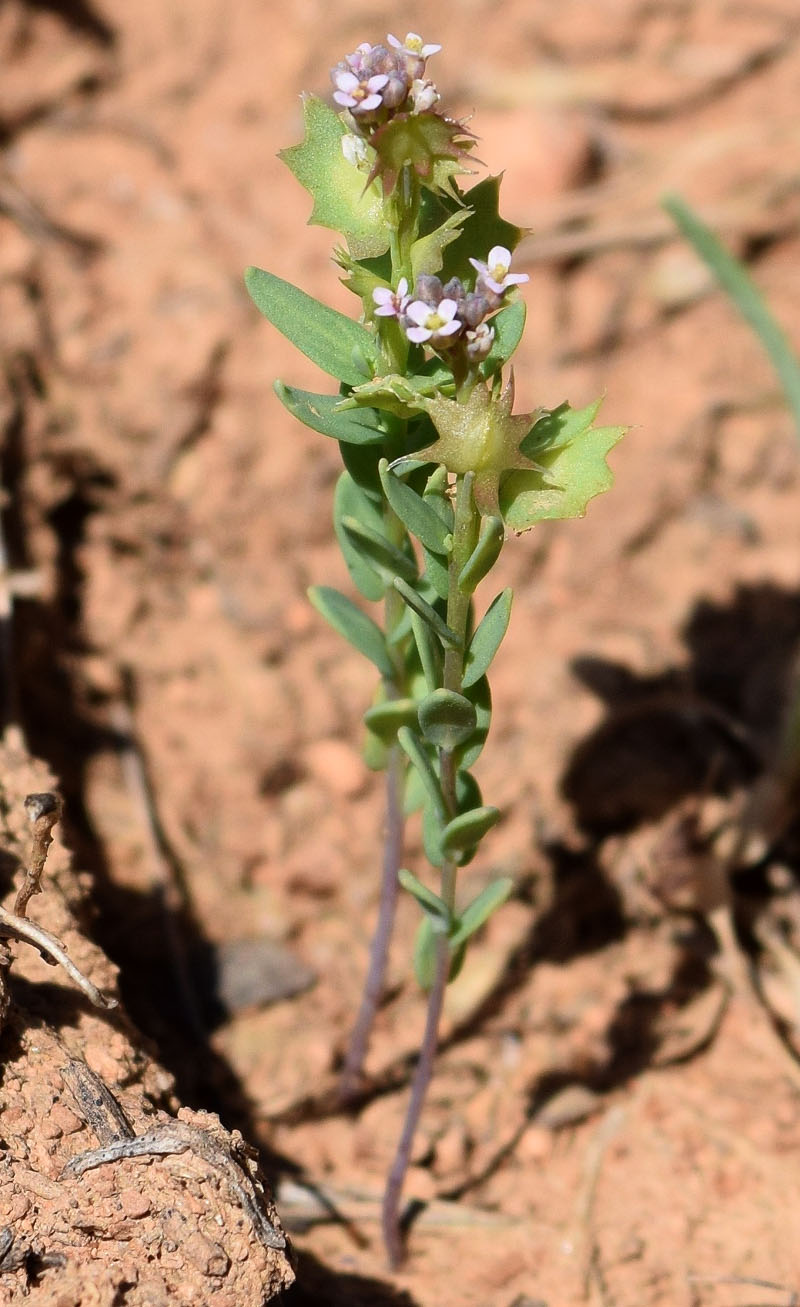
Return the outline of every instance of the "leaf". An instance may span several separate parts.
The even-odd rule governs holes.
[[[335,407],[341,402],[341,395],[328,396],[305,391],[289,386],[278,380],[274,382],[275,393],[290,413],[311,429],[337,440],[360,445],[380,445],[386,440],[386,433],[378,424],[380,420],[376,412],[365,407],[342,412]]]
[[[719,284],[751,327],[767,353],[779,377],[788,404],[792,412],[798,435],[800,435],[800,362],[783,329],[772,314],[761,293],[743,265],[724,247],[710,228],[705,225],[680,197],[672,195],[663,199],[663,206],[677,224],[682,233],[713,273]]]
[[[382,485],[387,498],[394,511],[414,537],[420,540],[423,545],[435,553],[446,554],[451,538],[446,525],[435,509],[408,485],[393,474],[384,460],[379,467]]]
[[[418,773],[434,810],[444,825],[447,815],[447,810],[438,779],[427,753],[418,737],[407,727],[402,727],[398,732],[398,742]]]
[[[348,385],[357,386],[364,382],[363,359],[369,360],[375,357],[375,340],[363,326],[318,301],[291,284],[262,269],[251,267],[245,271],[245,283],[250,295],[260,312],[289,340],[324,371]]]
[[[415,559],[395,546],[380,532],[351,516],[341,518],[342,528],[354,547],[366,561],[372,565],[387,582],[391,582],[394,577],[399,575],[408,582],[416,581],[418,573]]]
[[[360,592],[366,599],[374,602],[380,600],[385,592],[385,582],[353,542],[344,525],[345,518],[356,517],[377,533],[382,529],[382,515],[380,509],[352,479],[345,470],[338,479],[334,493],[333,514],[334,530],[352,580]]]
[[[525,233],[518,227],[499,217],[499,193],[502,175],[487,177],[460,197],[470,211],[464,222],[460,237],[446,248],[441,278],[443,282],[454,276],[472,281],[476,272],[469,262],[470,256],[484,261],[490,250],[497,244],[513,251]]]
[[[592,423],[600,401],[580,411],[572,410],[565,404],[539,418],[521,444],[521,452],[538,466],[538,470],[517,470],[509,472],[501,481],[499,493],[500,507],[507,525],[517,533],[527,530],[539,521],[583,516],[589,500],[612,486],[613,478],[605,457],[626,432],[624,427],[594,427]]]
[[[412,289],[419,275],[438,273],[442,267],[445,249],[460,237],[462,227],[468,215],[468,210],[459,208],[449,215],[441,225],[415,241],[411,249]]]
[[[484,675],[464,692],[476,708],[476,725],[475,730],[462,748],[458,750],[456,755],[458,768],[465,769],[472,767],[482,752],[491,725],[491,694],[488,678]]]
[[[490,377],[509,359],[518,346],[523,334],[526,318],[526,306],[524,300],[518,298],[499,312],[490,322],[496,333],[488,355],[481,367],[481,372],[484,377]]]
[[[434,635],[430,627],[413,609],[409,609],[411,616],[411,627],[426,684],[429,691],[433,691],[441,684],[442,674],[442,650],[439,642]]]
[[[511,589],[507,588],[495,597],[483,618],[473,636],[466,657],[462,685],[465,689],[475,684],[487,671],[502,641],[509,623],[513,593]]]
[[[437,688],[421,701],[418,708],[419,725],[425,739],[435,747],[451,751],[466,741],[475,729],[477,719],[474,705],[464,696],[443,688]]]
[[[425,915],[420,923],[415,939],[413,958],[415,976],[421,989],[426,992],[431,989],[435,981],[438,945],[438,939],[435,933],[429,916]]]
[[[450,948],[457,951],[476,933],[498,907],[508,900],[515,885],[512,879],[505,877],[493,882],[480,894],[473,901],[460,916],[458,924],[450,937]]]
[[[308,594],[312,604],[331,626],[375,665],[383,676],[392,681],[395,675],[395,669],[389,657],[383,635],[376,623],[360,610],[345,596],[331,587],[316,586],[309,589]]]
[[[504,543],[505,537],[503,519],[493,514],[482,519],[478,541],[473,551],[458,577],[458,585],[462,593],[471,595],[479,583],[491,569],[499,556]]]
[[[496,807],[482,806],[457,815],[445,826],[441,839],[443,851],[447,855],[473,848],[497,822],[502,814]]]
[[[313,96],[303,96],[303,109],[305,136],[303,142],[279,152],[279,156],[311,195],[314,202],[309,224],[330,228],[344,235],[354,258],[376,257],[389,249],[389,236],[384,216],[380,186],[374,183],[367,185],[367,175],[346,159],[342,149],[342,140],[347,131],[340,117],[322,100]],[[366,146],[370,163],[375,154]]]
[[[409,892],[417,901],[425,914],[430,918],[432,927],[435,933],[448,933],[452,924],[452,917],[449,909],[442,899],[426,886],[412,873],[406,869],[399,869],[398,874],[398,880],[401,886]]]
[[[461,644],[458,636],[448,626],[432,606],[401,578],[395,577],[392,584],[404,601],[430,628],[445,646],[451,648],[459,648]]]
[[[364,714],[364,722],[369,731],[385,743],[393,743],[400,726],[417,727],[417,705],[416,700],[409,698],[387,700],[372,707]]]

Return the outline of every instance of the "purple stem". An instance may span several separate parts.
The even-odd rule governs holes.
[[[438,1031],[450,969],[451,956],[447,937],[441,936],[437,942],[436,972],[434,982],[429,992],[425,1028],[411,1089],[411,1094],[402,1133],[388,1177],[382,1205],[382,1228],[384,1242],[391,1268],[396,1269],[404,1258],[404,1248],[399,1209],[403,1186],[410,1160],[412,1146],[432,1076],[438,1043]]]
[[[371,945],[369,966],[358,1014],[352,1032],[342,1071],[339,1090],[340,1099],[344,1102],[352,1100],[362,1087],[364,1063],[368,1044],[378,1007],[384,991],[389,949],[399,891],[398,873],[403,853],[405,760],[396,744],[390,752],[386,775],[386,817],[381,888],[378,919]]]

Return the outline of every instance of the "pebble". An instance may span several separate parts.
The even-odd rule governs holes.
[[[142,1218],[148,1214],[151,1206],[149,1198],[143,1192],[133,1189],[126,1189],[120,1193],[119,1197],[122,1210],[127,1217],[134,1219]]]

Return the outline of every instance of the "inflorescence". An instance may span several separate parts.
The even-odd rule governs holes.
[[[425,77],[427,59],[442,48],[437,44],[425,44],[416,33],[408,33],[404,43],[392,35],[387,38],[390,48],[381,44],[372,45],[366,41],[331,70],[331,78],[336,88],[333,98],[340,105],[349,111],[359,129],[380,125],[396,112],[422,113],[430,111],[441,98],[433,82]]]

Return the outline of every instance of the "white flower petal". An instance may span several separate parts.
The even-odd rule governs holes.
[[[367,97],[357,105],[357,112],[369,112],[379,107],[382,102],[379,94],[374,94]]]
[[[415,323],[423,328],[432,312],[431,306],[419,300],[411,303],[406,309],[406,315]]]
[[[523,284],[529,281],[529,274],[508,273],[504,279],[505,285],[507,286]]]
[[[507,248],[497,245],[490,250],[487,261],[488,264],[491,268],[498,264],[502,264],[507,270],[511,262],[511,253]]]
[[[343,70],[336,73],[335,83],[339,90],[348,93],[352,93],[359,85],[359,78],[352,72],[348,72]]]
[[[455,318],[451,321],[447,322],[439,328],[435,334],[438,336],[448,336],[460,330],[462,323],[457,319]]]
[[[456,314],[458,306],[457,301],[449,298],[443,298],[440,302],[437,308],[438,315],[446,322],[449,322]]]
[[[398,284],[396,295],[401,299],[408,294],[408,282],[406,277],[402,277]]]
[[[350,109],[357,104],[357,101],[350,95],[341,91],[335,91],[333,94],[333,99],[339,104]]]
[[[385,87],[389,80],[388,74],[377,74],[369,78],[366,84],[369,91],[373,93],[379,91]]]
[[[422,343],[430,339],[432,333],[422,326],[406,327],[406,336],[414,343]]]

